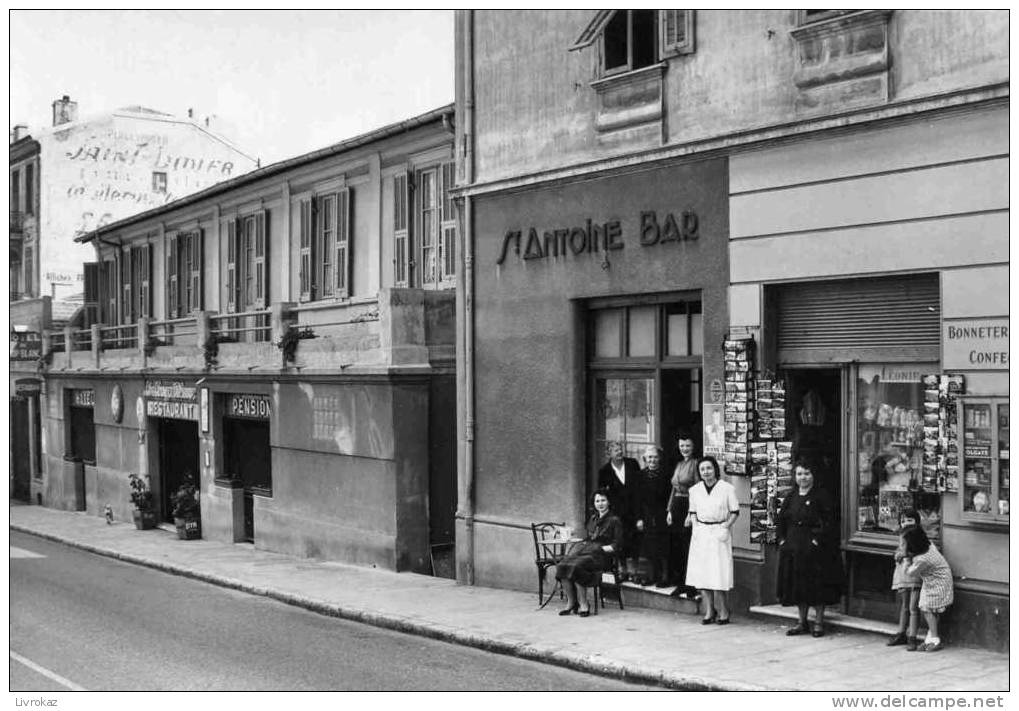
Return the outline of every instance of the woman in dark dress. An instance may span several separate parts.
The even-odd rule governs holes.
[[[560,611],[559,615],[579,614],[582,618],[590,615],[586,589],[596,583],[604,571],[609,570],[613,564],[614,555],[623,548],[623,525],[619,518],[610,512],[610,502],[607,491],[601,489],[594,493],[593,500],[595,512],[587,521],[585,539],[575,544],[556,567],[556,578],[560,580],[567,597],[568,607]]]
[[[843,578],[835,516],[831,496],[814,485],[814,476],[811,465],[800,458],[795,465],[796,489],[787,495],[779,512],[777,524],[777,537],[779,545],[779,559],[777,595],[781,605],[794,605],[798,607],[799,620],[797,625],[787,630],[787,635],[794,636],[810,632],[807,621],[809,607],[815,607],[815,622],[812,633],[814,637],[824,636],[823,622],[825,605],[838,603],[842,595]]]
[[[636,524],[637,530],[642,533],[638,578],[635,582],[644,586],[668,587],[669,583],[669,530],[667,521],[669,500],[672,490],[671,480],[661,466],[661,449],[655,445],[650,445],[645,448],[644,459],[646,468],[641,471],[638,489],[638,519]]]

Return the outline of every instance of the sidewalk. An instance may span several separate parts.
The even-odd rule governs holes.
[[[699,617],[639,609],[619,610],[612,601],[595,617],[557,616],[557,601],[538,612],[536,594],[459,585],[450,580],[297,558],[255,549],[252,545],[180,540],[165,530],[138,531],[129,521],[108,525],[102,517],[13,504],[10,508],[10,530],[32,533],[107,556],[274,599],[328,615],[585,671],[678,689],[743,691],[756,690],[940,691],[1008,689],[1008,656],[978,649],[949,647],[938,653],[907,653],[903,647],[885,648],[883,636],[838,630],[820,638],[787,638],[781,625],[740,616],[728,627],[701,626]]]

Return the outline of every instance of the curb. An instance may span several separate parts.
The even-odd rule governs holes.
[[[666,670],[646,669],[623,663],[566,652],[531,642],[512,642],[393,614],[369,612],[309,598],[174,564],[161,562],[84,543],[12,523],[10,529],[106,557],[246,593],[265,597],[319,614],[495,653],[566,668],[632,683],[660,686],[667,689],[687,691],[723,691],[738,692],[771,690],[766,687],[737,683],[722,684],[707,679],[683,676]]]

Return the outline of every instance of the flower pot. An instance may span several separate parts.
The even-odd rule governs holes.
[[[133,520],[135,525],[138,530],[154,529],[157,525],[157,519],[155,511],[140,511],[136,509],[133,512]]]
[[[175,518],[174,521],[179,540],[193,540],[201,538],[201,529],[200,520],[196,518],[192,519]]]

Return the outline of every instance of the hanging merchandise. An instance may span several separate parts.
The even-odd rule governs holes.
[[[762,440],[774,439],[779,440],[784,438],[786,433],[785,412],[785,391],[784,382],[780,380],[758,379],[755,382],[757,437]]]
[[[959,471],[957,397],[965,393],[965,376],[959,375],[932,374],[923,376],[924,392],[923,443],[923,475],[922,488],[927,491],[957,492]]]
[[[747,476],[749,460],[748,445],[754,417],[752,392],[753,388],[752,371],[754,339],[726,339],[724,345],[725,401],[724,405],[725,425],[723,459],[726,473]]]
[[[793,487],[792,462],[792,442],[768,442],[751,442],[751,502],[750,541],[757,543],[776,543],[778,513],[785,498]]]

